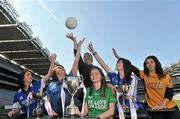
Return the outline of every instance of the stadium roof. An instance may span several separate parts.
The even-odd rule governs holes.
[[[17,13],[9,3],[7,0],[0,0],[0,54],[4,56],[8,59],[13,61],[20,65],[21,65],[31,70],[40,75],[45,75],[48,71],[49,66],[50,64],[49,55],[50,53],[47,48],[43,48],[43,44],[41,42],[38,37],[33,37],[33,33],[30,27],[24,22],[17,21],[19,16]]]

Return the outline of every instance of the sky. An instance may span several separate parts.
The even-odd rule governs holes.
[[[176,0],[9,0],[20,16],[18,21],[25,21],[29,25],[33,32],[33,37],[39,37],[43,44],[43,48],[47,47],[51,53],[53,52],[57,54],[59,63],[65,66],[66,70],[70,71],[74,60],[73,49],[73,42],[66,38],[65,34],[73,32],[76,35],[78,40],[83,37],[87,38],[83,44],[81,54],[88,52],[87,45],[90,41],[93,43],[95,49],[98,53],[113,70],[117,61],[112,52],[112,48],[116,49],[119,55],[128,59],[136,66],[141,69],[143,69],[143,63],[146,57],[150,55],[155,55],[160,61],[163,67],[168,66],[179,61],[180,61],[180,1]],[[66,29],[65,22],[68,17],[75,17],[78,21],[78,26],[73,30]],[[98,65],[96,61],[93,64]]]

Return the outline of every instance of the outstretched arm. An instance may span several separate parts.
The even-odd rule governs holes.
[[[47,74],[48,75],[46,75],[42,78],[45,84],[47,82],[51,76],[53,72],[53,68],[55,67],[56,55],[54,52],[53,54],[51,54],[49,59],[50,59],[51,64],[50,65],[49,70]]]
[[[94,48],[91,42],[88,44],[88,48],[89,50],[93,55],[97,61],[101,66],[107,73],[110,72],[114,71],[104,62],[104,61],[98,54],[94,49]]]
[[[77,49],[77,42],[76,37],[72,34],[74,33],[67,33],[66,37],[71,40],[73,41],[74,45],[74,49],[78,50]]]
[[[132,71],[135,75],[141,79],[140,72],[140,70],[136,67],[133,65],[132,66]]]
[[[85,63],[82,58],[80,54],[80,58],[78,67],[80,74],[84,74],[84,68],[85,70],[88,66],[89,65]],[[77,42],[76,37],[72,34],[74,33],[67,33],[66,37],[72,41],[73,41],[74,45],[74,55],[76,55],[77,49]]]
[[[140,70],[138,68],[133,65],[132,64],[132,69],[134,74],[140,78]],[[118,59],[121,58],[117,53],[116,49],[114,48],[112,48],[114,56]]]
[[[114,56],[118,59],[121,58],[117,53],[115,49],[116,48],[112,48]]]
[[[84,37],[82,40],[81,39],[77,45],[77,51],[75,57],[75,58],[72,69],[71,71],[74,76],[78,75],[77,74],[79,62],[80,58],[81,46],[85,39]]]

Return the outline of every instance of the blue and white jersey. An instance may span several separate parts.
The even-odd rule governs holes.
[[[124,84],[131,85],[132,80],[134,76],[134,74],[131,75],[131,79],[127,80],[128,79],[122,79],[119,77],[119,73],[113,72],[108,72],[107,75],[110,79],[113,86],[118,85],[116,86],[122,85],[126,85]]]
[[[121,79],[119,75],[119,73],[113,72],[108,72],[107,74],[110,79],[113,86],[118,86],[127,84],[128,86],[129,84],[129,89],[127,95],[129,96],[133,96],[134,98],[135,103],[136,101],[136,106],[137,110],[139,108],[143,108],[142,106],[137,99],[137,91],[138,77],[136,76],[132,73],[129,80],[125,79]],[[125,101],[126,105],[130,106],[129,105],[129,101],[127,98]],[[122,103],[122,101],[123,99],[121,95],[120,100],[121,105]]]
[[[16,93],[14,97],[13,103],[14,103],[18,102],[21,106],[21,110],[23,114],[28,114],[28,109],[29,111],[29,116],[33,117],[31,116],[33,115],[33,111],[37,106],[37,102],[34,100],[33,99],[32,94],[35,93],[39,92],[39,90],[41,86],[41,81],[37,81],[33,83],[32,83],[28,89],[27,91],[26,91],[19,89]]]
[[[63,85],[64,79],[60,80],[62,81],[57,81],[51,82],[49,86],[48,87],[47,92],[47,96],[50,100],[49,99],[52,108],[58,115],[62,115],[63,111],[62,113],[62,109],[61,94],[62,87]],[[63,88],[64,89],[65,97],[65,107],[69,106],[70,105],[70,101],[71,97],[70,94],[66,88]],[[65,77],[69,77],[73,76],[72,72],[71,72]]]

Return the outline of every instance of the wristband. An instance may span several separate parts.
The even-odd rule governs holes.
[[[93,56],[97,55],[97,54],[96,50],[94,53],[93,51]]]

